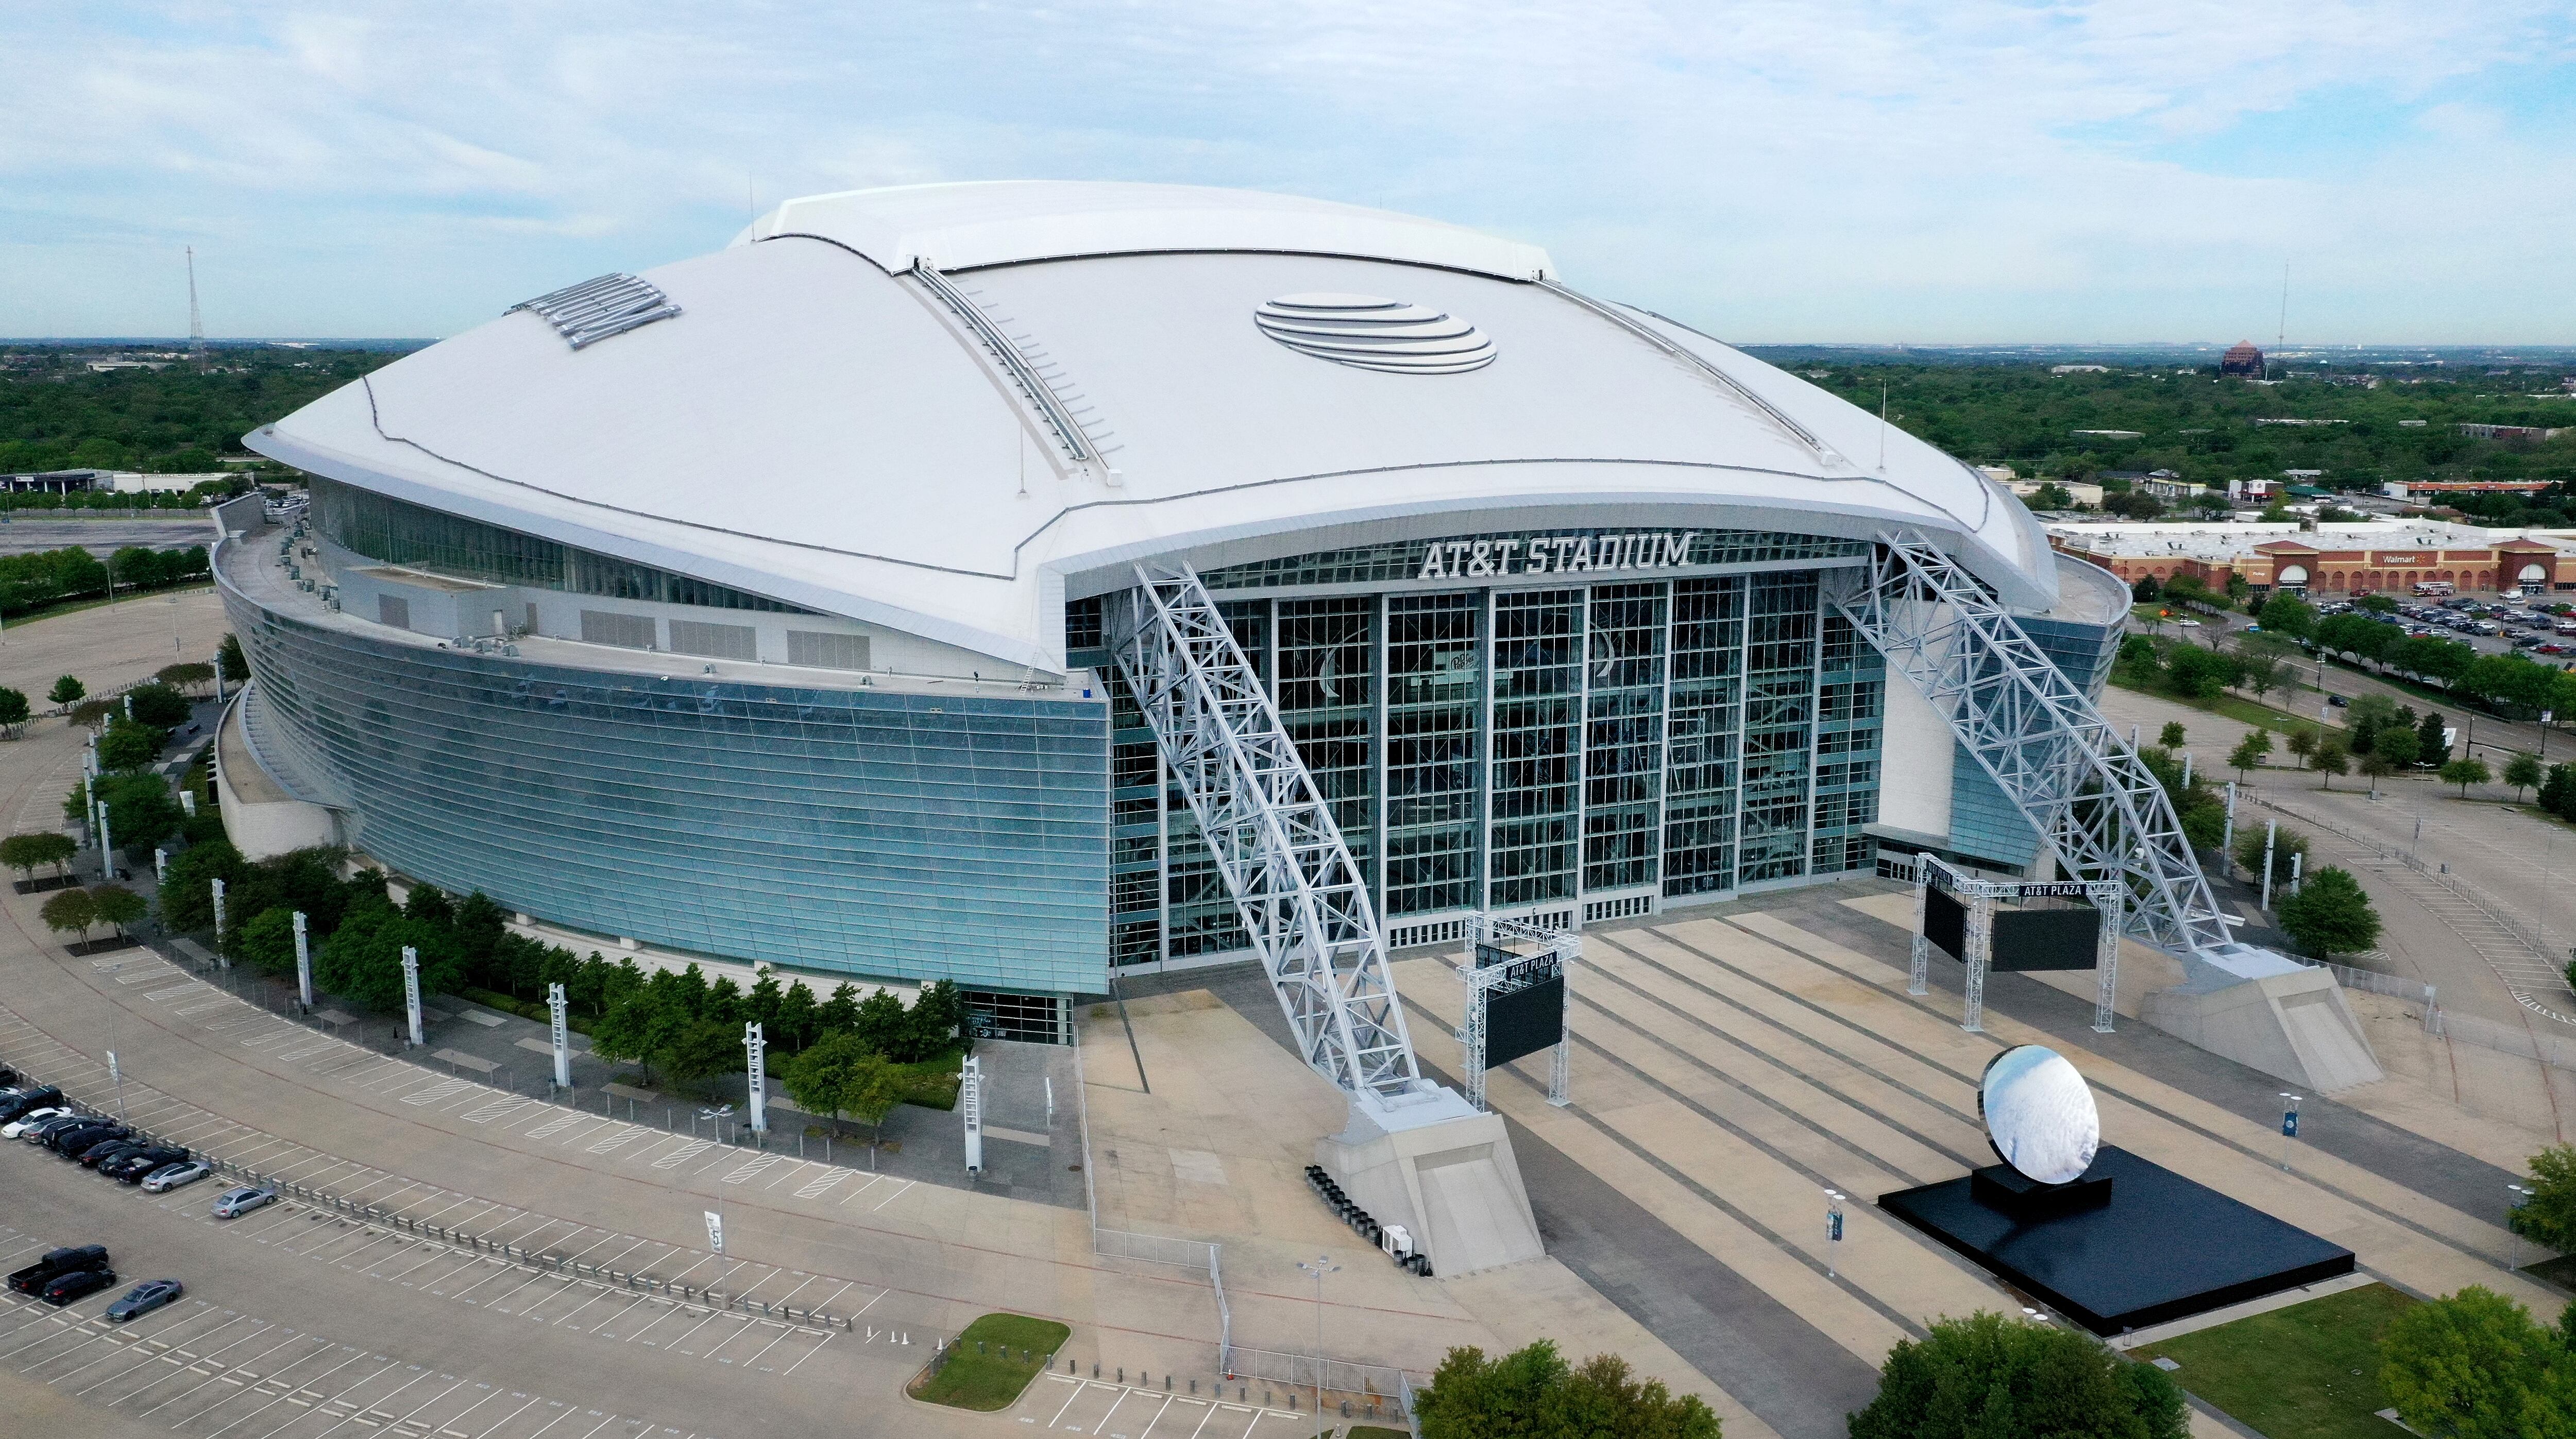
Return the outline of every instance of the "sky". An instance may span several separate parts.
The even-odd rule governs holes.
[[[21,84],[0,117],[0,337],[177,335],[185,331],[189,245],[211,337],[445,337],[559,285],[720,249],[758,208],[788,196],[946,179],[1147,179],[1273,190],[1412,212],[1545,244],[1568,282],[1743,343],[2082,343],[2270,339],[2279,328],[2285,263],[2291,343],[2576,343],[2576,3],[2187,0],[2140,3],[1419,0],[1058,4],[411,0],[0,3],[0,52]]]

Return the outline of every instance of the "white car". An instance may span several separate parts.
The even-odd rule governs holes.
[[[32,1111],[15,1121],[0,1127],[0,1138],[13,1139],[22,1137],[24,1133],[49,1119],[74,1113],[71,1109],[64,1107],[43,1107]]]

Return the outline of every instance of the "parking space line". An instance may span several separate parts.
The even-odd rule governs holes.
[[[818,1342],[780,1375],[782,1379],[790,1376],[805,1362],[810,1359],[836,1337],[828,1332],[823,1332]]]

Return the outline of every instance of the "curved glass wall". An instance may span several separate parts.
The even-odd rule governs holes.
[[[310,481],[316,527],[332,543],[374,560],[463,578],[608,597],[727,609],[806,614],[811,610],[675,573],[614,558],[380,495],[374,492],[315,476]]]
[[[228,589],[225,598],[261,692],[280,757],[350,816],[351,839],[400,872],[574,927],[690,951],[883,977],[952,978],[964,986],[1091,994],[1105,989],[1109,889],[1109,712],[1100,702],[795,689],[574,670],[394,641],[274,614]]]

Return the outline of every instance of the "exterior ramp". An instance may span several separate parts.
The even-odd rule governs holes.
[[[1992,594],[1928,538],[1889,532],[1878,537],[1868,569],[1842,572],[1832,598],[1838,609],[1947,720],[1955,737],[2050,845],[2061,867],[2084,879],[2120,878],[2131,895],[2125,913],[2128,933],[2183,960],[2186,984],[2150,997],[2142,1017],[2211,1051],[2319,1091],[2383,1077],[2331,974],[2235,941],[2162,784],[2084,691],[2064,675]]]
[[[1182,789],[1306,1062],[1348,1096],[1351,1116],[1343,1134],[1319,1141],[1317,1159],[1381,1224],[1399,1224],[1421,1239],[1436,1274],[1452,1276],[1540,1255],[1543,1250],[1502,1121],[1419,1074],[1367,884],[1270,698],[1194,571],[1138,566],[1138,587],[1108,606],[1109,644],[1167,765]]]

